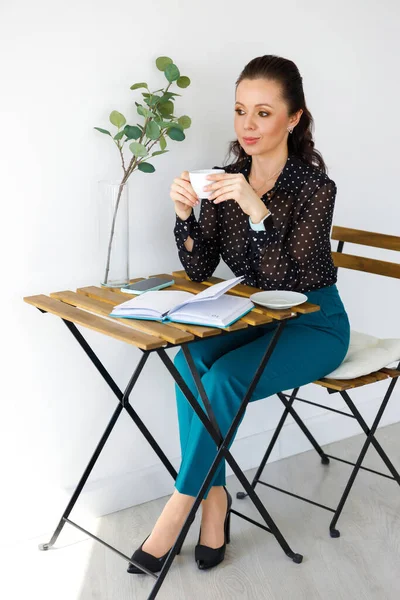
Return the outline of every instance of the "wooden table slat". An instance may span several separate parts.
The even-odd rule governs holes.
[[[150,350],[162,347],[166,345],[165,341],[158,338],[132,329],[118,323],[114,323],[101,317],[85,311],[45,295],[35,295],[37,296],[24,297],[24,301],[45,311],[60,317],[66,320],[104,334],[119,340],[136,346],[144,350]]]
[[[145,332],[165,340],[173,344],[180,344],[194,340],[194,335],[183,331],[168,324],[152,321],[135,319],[113,318],[112,319],[134,329]],[[111,305],[107,301],[94,299],[81,293],[77,293],[70,291],[58,291],[50,294],[50,297],[60,300],[68,304],[91,311],[92,312],[107,317],[111,310]]]
[[[290,310],[297,313],[302,314],[308,314],[320,311],[320,306],[308,302],[304,302],[303,304],[296,306],[292,307]]]
[[[94,299],[109,301],[114,307],[117,304],[121,303],[121,295],[113,291],[95,286],[89,286],[77,289],[77,293],[88,296]],[[201,338],[202,338],[218,335],[222,332],[218,328],[187,324],[182,324],[174,323],[173,326]],[[126,295],[122,291],[121,294]],[[243,328],[243,326],[239,326],[239,328]],[[135,320],[136,323],[139,320]]]
[[[255,326],[273,322],[275,320],[266,314],[261,314],[257,312],[253,309],[244,316],[241,320],[245,321],[247,323],[252,326]]]

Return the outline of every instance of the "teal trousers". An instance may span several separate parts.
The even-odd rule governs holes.
[[[308,301],[319,305],[321,310],[287,322],[249,402],[269,397],[279,392],[303,386],[325,376],[341,364],[348,350],[350,333],[349,320],[336,285],[307,292]],[[251,327],[225,335],[207,338],[188,345],[206,393],[216,417],[221,433],[225,436],[253,378],[277,325],[273,322],[256,328]],[[181,453],[181,464],[174,487],[181,493],[193,496],[197,495],[216,455],[218,448],[176,383],[175,385]],[[174,358],[174,364],[204,411],[204,406],[181,348]],[[205,500],[211,487],[226,485],[225,460],[223,458],[204,496]]]

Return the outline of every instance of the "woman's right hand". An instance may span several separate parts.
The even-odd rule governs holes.
[[[180,177],[175,178],[171,185],[170,196],[174,203],[176,214],[183,220],[187,220],[192,212],[194,206],[199,205],[199,198],[191,185],[188,171],[184,171]]]

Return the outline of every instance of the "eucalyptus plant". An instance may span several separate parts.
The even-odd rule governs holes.
[[[93,128],[110,137],[117,148],[120,156],[123,174],[119,187],[110,234],[104,283],[107,284],[110,264],[111,251],[117,213],[123,189],[128,179],[136,169],[146,173],[155,173],[155,167],[149,162],[151,158],[168,152],[167,147],[167,136],[171,140],[180,142],[185,139],[184,130],[190,127],[192,121],[186,114],[177,118],[174,114],[174,100],[180,94],[168,91],[174,82],[180,88],[187,88],[191,83],[189,77],[181,75],[178,68],[171,58],[163,56],[157,58],[155,62],[158,69],[163,72],[168,83],[165,87],[151,92],[146,82],[135,83],[130,88],[131,90],[146,89],[142,93],[143,98],[141,103],[135,102],[137,114],[145,120],[142,124],[137,123],[133,125],[128,124],[124,115],[114,109],[108,117],[112,125],[117,128],[117,133],[98,127]],[[155,144],[159,144],[159,150],[151,152]],[[130,153],[127,159],[124,152],[129,148]]]

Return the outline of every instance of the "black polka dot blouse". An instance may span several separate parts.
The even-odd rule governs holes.
[[[193,211],[187,220],[182,220],[176,215],[174,234],[181,263],[191,280],[199,282],[206,280],[213,274],[222,257],[235,276],[246,276],[242,283],[266,290],[282,289],[304,292],[333,285],[337,280],[337,269],[334,265],[331,254],[330,236],[337,186],[326,174],[293,156],[289,156],[286,163],[273,188],[261,198],[272,215],[264,220],[265,231],[255,231],[251,228],[248,215],[244,213],[238,203],[232,199],[215,205],[207,199],[202,199],[198,221]],[[247,155],[242,162],[222,167],[227,173],[240,172],[248,179],[251,167],[251,157]],[[191,253],[185,248],[184,242],[190,234],[194,242]]]

